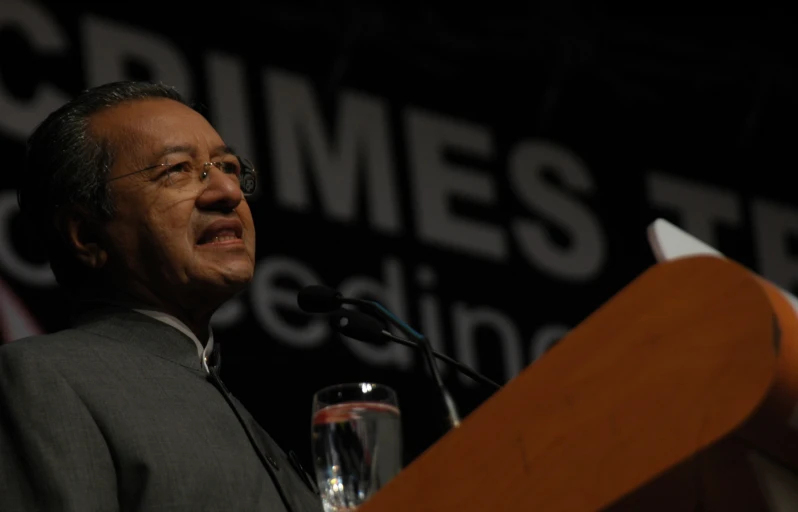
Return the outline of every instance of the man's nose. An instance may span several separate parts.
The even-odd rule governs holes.
[[[203,191],[197,199],[198,205],[204,208],[215,209],[234,209],[240,204],[244,197],[237,176],[225,173],[214,165],[207,165],[205,169],[207,173],[205,187]]]

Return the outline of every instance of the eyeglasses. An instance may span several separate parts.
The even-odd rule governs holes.
[[[254,167],[249,160],[239,156],[235,156],[229,160],[206,162],[201,165],[188,161],[175,164],[169,163],[156,164],[145,168],[108,179],[106,183],[135,175],[142,175],[146,181],[156,181],[163,180],[167,186],[185,190],[190,190],[199,193],[208,186],[208,179],[211,171],[211,167],[215,167],[226,175],[236,180],[244,195],[248,196],[254,193],[257,187],[257,177]]]

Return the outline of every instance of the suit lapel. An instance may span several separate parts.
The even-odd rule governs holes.
[[[177,329],[171,326],[135,311],[121,307],[109,305],[81,313],[74,321],[74,328],[100,336],[131,344],[156,356],[170,361],[193,370],[203,370],[194,342]]]

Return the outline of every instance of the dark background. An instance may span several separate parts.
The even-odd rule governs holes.
[[[85,73],[86,43],[81,30],[88,14],[164,37],[181,51],[191,69],[196,101],[206,106],[212,103],[204,75],[207,52],[224,51],[244,61],[262,192],[252,204],[258,230],[258,259],[287,255],[309,266],[330,286],[354,274],[381,278],[383,257],[395,257],[403,266],[408,322],[419,326],[418,301],[424,291],[413,276],[420,264],[433,268],[438,279],[433,291],[445,313],[454,301],[488,306],[507,314],[522,333],[524,366],[533,359],[528,340],[544,324],[575,325],[654,261],[645,238],[645,227],[658,216],[682,223],[676,212],[654,208],[646,194],[646,175],[652,170],[735,193],[741,205],[741,222],[718,229],[718,249],[747,265],[759,269],[750,212],[750,202],[759,197],[788,207],[795,206],[796,31],[794,18],[773,10],[739,17],[699,16],[620,17],[595,3],[563,2],[504,7],[481,3],[455,10],[433,2],[390,4],[347,2],[291,2],[207,4],[54,2],[4,2],[0,39],[0,83],[5,95],[23,102],[35,96],[39,84],[48,83],[72,95],[89,86]],[[488,128],[493,138],[493,159],[473,166],[494,175],[498,207],[483,210],[466,204],[454,205],[458,213],[504,225],[515,215],[535,216],[515,196],[507,177],[507,153],[522,139],[544,139],[578,156],[590,171],[595,192],[581,199],[604,229],[608,259],[596,277],[570,282],[529,264],[513,246],[507,262],[495,262],[424,243],[415,233],[402,118],[410,106]],[[347,91],[371,94],[388,104],[405,232],[400,235],[379,234],[361,216],[347,224],[325,216],[316,196],[311,210],[291,211],[273,200],[272,161],[262,77],[264,69],[284,70],[310,81],[332,135],[339,97]],[[249,293],[237,299],[242,315],[233,323],[215,328],[216,339],[224,345],[223,379],[278,441],[308,462],[311,393],[328,384],[361,380],[384,382],[399,391],[408,462],[443,433],[443,414],[418,363],[406,369],[366,363],[335,337],[307,350],[275,340],[253,317]],[[32,286],[19,276],[3,270],[5,309],[18,298],[42,330],[52,331],[66,326],[65,299],[55,287]],[[6,19],[23,5],[43,11],[66,34],[71,46],[59,54],[43,55],[29,44],[27,33]],[[0,188],[12,189],[22,162],[23,136],[0,132],[0,148],[5,156]],[[479,333],[479,369],[500,382],[507,379],[493,332],[486,328]],[[446,380],[465,415],[490,394],[447,373]],[[44,263],[28,245],[18,221],[12,220],[8,243],[26,261]],[[437,341],[446,353],[456,356],[451,321],[444,313]],[[567,248],[570,234],[551,219],[541,218],[553,240]],[[125,68],[127,78],[152,79],[145,63],[130,59]],[[307,319],[285,308],[279,313],[300,326]]]

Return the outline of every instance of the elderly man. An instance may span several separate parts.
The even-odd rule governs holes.
[[[317,511],[321,506],[311,478],[273,442],[223,385],[216,369],[219,358],[209,323],[214,310],[246,286],[254,274],[255,228],[245,196],[253,190],[256,176],[247,161],[235,154],[202,116],[187,105],[173,89],[160,85],[124,82],[88,90],[49,116],[28,140],[26,169],[18,192],[22,211],[46,242],[52,268],[60,285],[75,299],[74,327],[57,333],[16,341],[0,348],[0,509],[4,512],[42,510],[86,512],[129,511]]]

